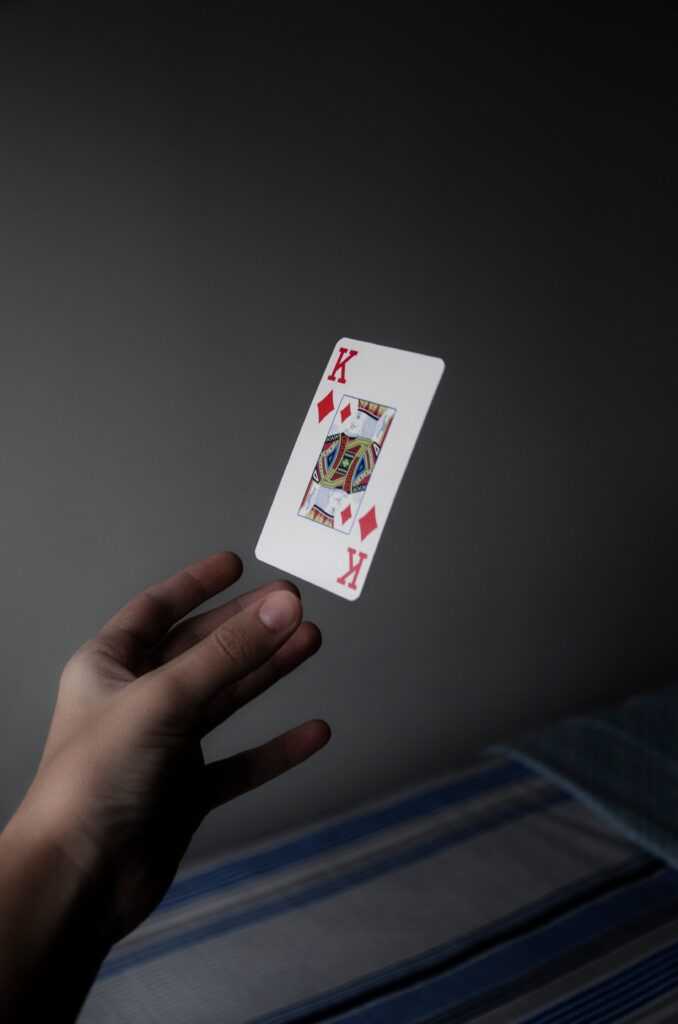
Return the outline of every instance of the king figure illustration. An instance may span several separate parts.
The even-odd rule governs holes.
[[[365,494],[394,417],[395,409],[372,401],[344,396],[330,426],[299,509],[299,514],[313,521],[345,533],[349,533]]]

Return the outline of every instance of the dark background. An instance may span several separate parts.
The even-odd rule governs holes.
[[[545,4],[538,15],[497,8],[445,20],[439,10],[413,4],[405,12],[354,5],[207,6],[0,4],[0,538],[2,651],[0,812],[9,817],[36,769],[63,664],[75,648],[138,589],[215,550],[234,547],[246,561],[243,589],[275,576],[253,557],[254,546],[307,405],[334,342],[343,335],[441,356],[448,366],[400,490],[363,596],[355,605],[302,584],[307,616],[319,622],[326,641],[318,657],[208,738],[209,758],[258,742],[308,717],[326,717],[335,737],[317,759],[210,817],[194,839],[193,857],[337,811],[461,763],[490,740],[670,680],[676,668],[675,587],[676,548],[675,15],[658,5],[633,22],[571,15]]]

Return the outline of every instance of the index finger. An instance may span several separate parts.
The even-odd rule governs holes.
[[[95,639],[112,646],[120,662],[130,669],[143,650],[160,641],[174,623],[194,608],[234,583],[242,573],[242,562],[234,552],[220,552],[189,565],[171,577],[145,588],[118,611],[102,628]]]
[[[286,589],[277,589],[269,592],[220,625],[206,637],[165,664],[141,677],[139,689],[135,687],[131,698],[143,702],[147,713],[180,730],[206,730],[205,710],[212,697],[266,663],[294,632],[301,621],[302,611],[301,602],[294,593]]]

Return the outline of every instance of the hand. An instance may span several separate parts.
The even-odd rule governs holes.
[[[63,670],[53,719],[37,774],[12,823],[14,830],[44,833],[83,883],[83,888],[97,893],[97,919],[108,943],[117,941],[140,923],[161,900],[198,825],[211,809],[271,779],[313,754],[329,740],[330,729],[323,721],[309,721],[256,748],[205,766],[200,739],[240,708],[314,653],[321,644],[317,627],[301,620],[301,603],[293,584],[278,581],[179,623],[188,612],[237,580],[243,568],[237,555],[223,552],[199,562],[137,595],[71,657]]]

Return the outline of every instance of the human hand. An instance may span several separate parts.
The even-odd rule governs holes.
[[[206,765],[201,750],[201,738],[315,652],[321,644],[317,626],[301,620],[302,610],[296,587],[278,581],[185,620],[183,616],[237,580],[243,568],[237,555],[223,552],[196,563],[137,595],[71,657],[62,673],[54,715],[38,771],[11,825],[49,837],[88,891],[96,892],[98,926],[108,944],[117,941],[139,924],[161,900],[198,825],[211,809],[273,778],[318,751],[330,738],[330,728],[322,721],[308,721],[261,746]]]

